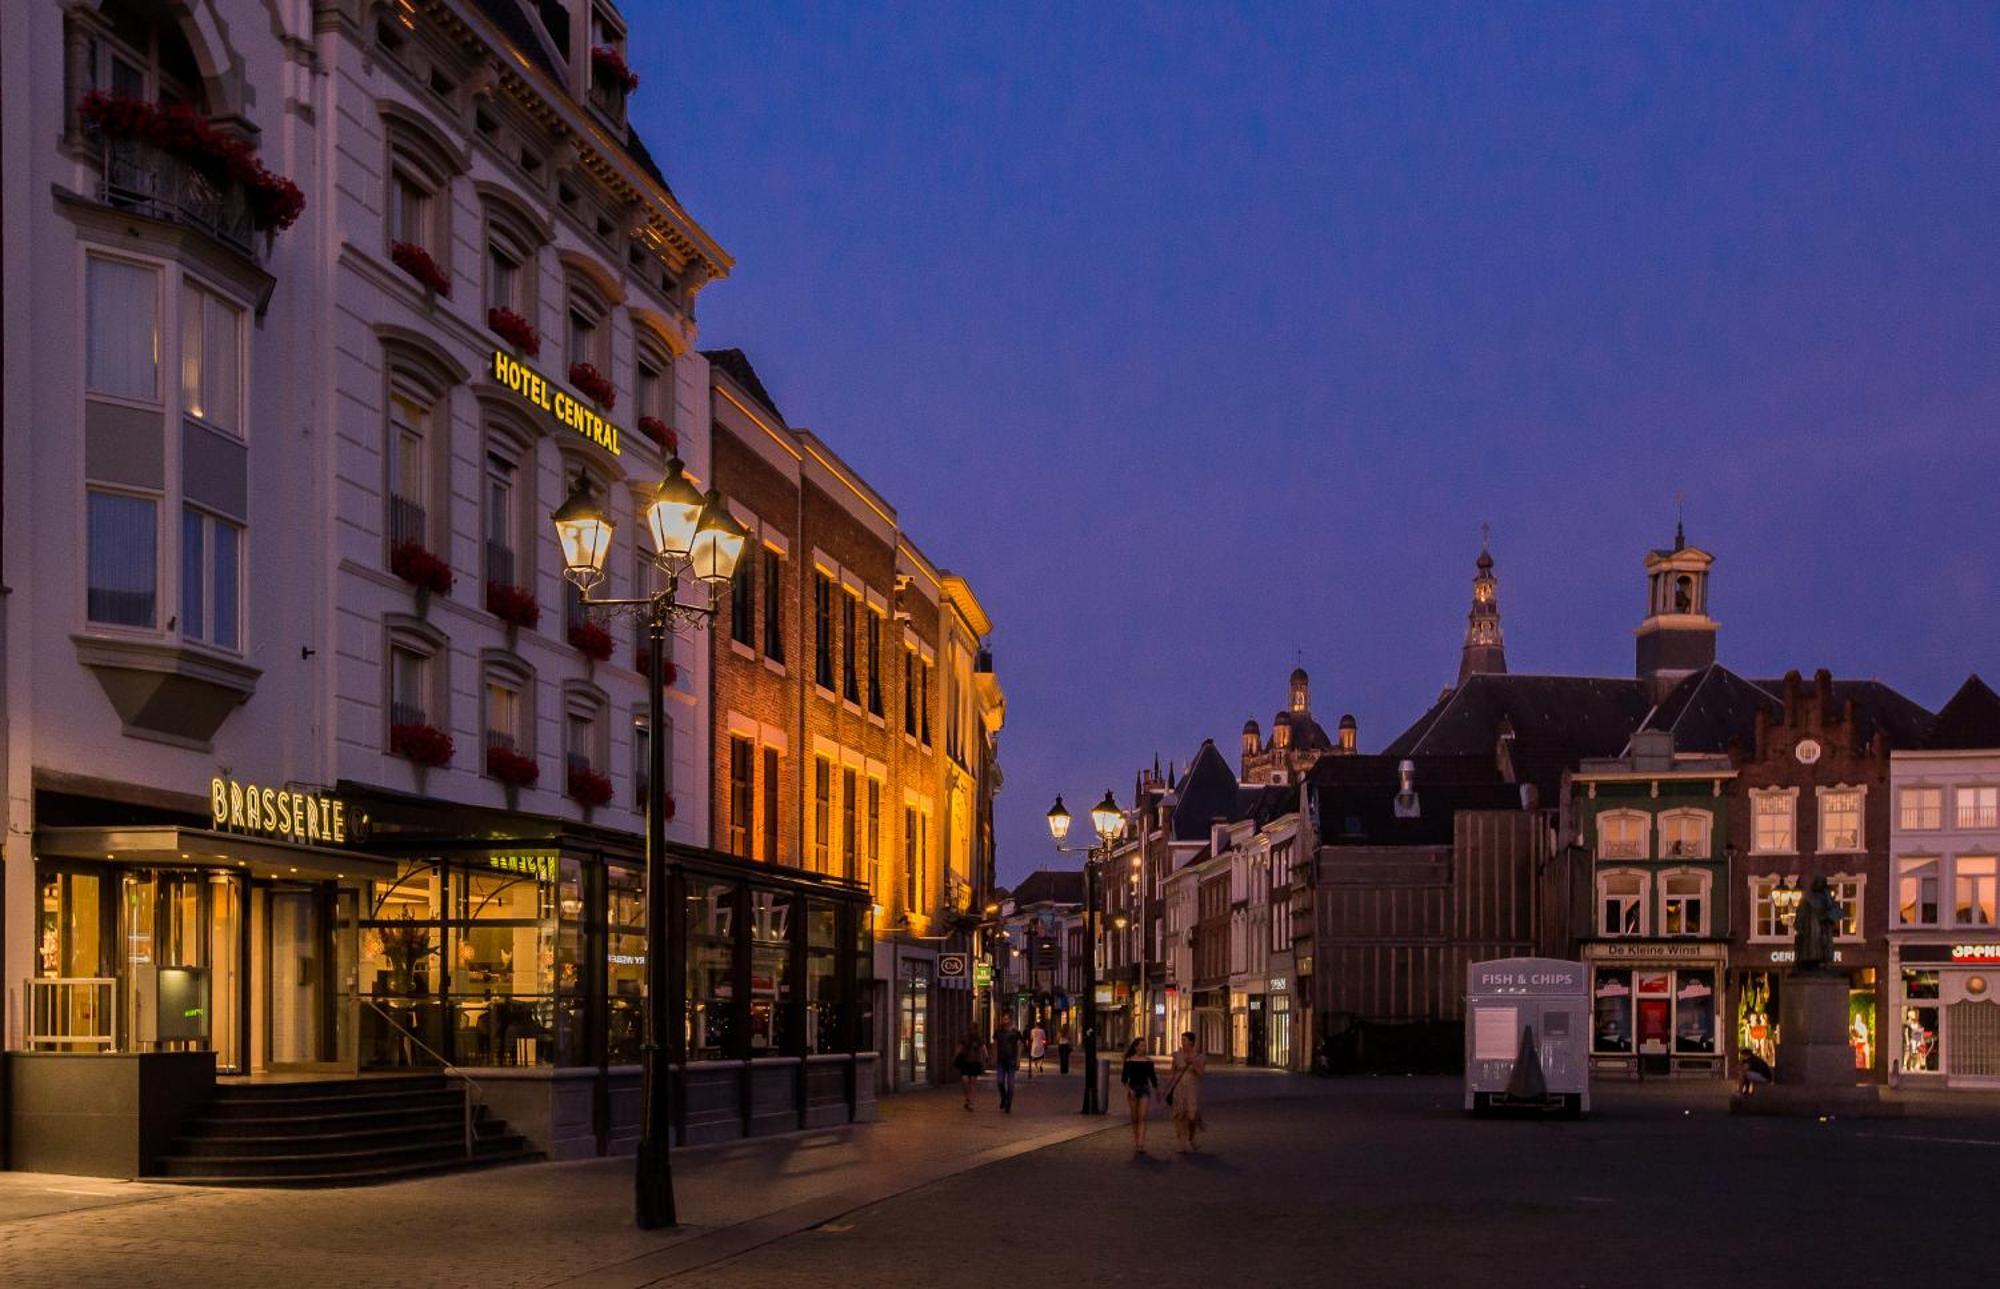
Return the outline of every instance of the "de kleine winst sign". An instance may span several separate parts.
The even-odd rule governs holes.
[[[591,441],[614,456],[621,455],[618,428],[574,396],[556,386],[552,381],[504,351],[496,350],[493,355],[492,374],[496,383],[538,409],[559,425]]]

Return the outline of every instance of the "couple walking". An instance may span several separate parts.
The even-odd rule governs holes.
[[[1016,1079],[1021,1063],[1024,1037],[1007,1016],[1003,1015],[990,1047],[1000,1108],[1003,1113],[1011,1113]],[[976,1031],[968,1031],[954,1056],[954,1063],[960,1077],[966,1111],[974,1109],[972,1095],[977,1079],[984,1071],[989,1048]],[[1037,1042],[1037,1050],[1044,1044]]]
[[[1178,1148],[1183,1154],[1198,1150],[1198,1134],[1206,1125],[1201,1112],[1201,1087],[1206,1067],[1206,1056],[1197,1049],[1194,1032],[1185,1032],[1172,1060],[1171,1077],[1164,1091],[1164,1100],[1172,1110]],[[1143,1154],[1152,1099],[1161,1092],[1158,1072],[1152,1059],[1143,1051],[1143,1039],[1134,1038],[1126,1049],[1120,1078],[1126,1089],[1135,1151]]]

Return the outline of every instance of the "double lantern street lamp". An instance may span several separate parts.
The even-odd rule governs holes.
[[[1084,1009],[1083,1042],[1085,1083],[1082,1110],[1084,1114],[1104,1114],[1098,1091],[1098,1028],[1096,994],[1096,966],[1099,914],[1099,883],[1102,867],[1110,860],[1112,848],[1124,829],[1124,814],[1108,789],[1102,801],[1089,811],[1099,844],[1085,848],[1086,906],[1084,977]],[[1064,846],[1072,818],[1059,795],[1046,816],[1050,832],[1059,853],[1075,853],[1076,849]]]
[[[669,1028],[669,906],[666,870],[666,748],[663,692],[666,632],[703,626],[716,614],[716,592],[731,580],[747,535],[716,488],[704,493],[685,477],[683,461],[675,454],[643,509],[653,543],[650,559],[663,576],[660,590],[633,598],[593,598],[592,592],[601,585],[615,527],[586,475],[580,474],[569,498],[551,515],[564,558],[564,576],[579,589],[582,607],[609,615],[632,613],[646,624],[648,635],[648,764],[645,807],[646,909],[646,1025],[643,1072],[641,1137],[638,1145],[635,1184],[635,1218],[640,1229],[668,1228],[677,1222],[669,1156],[669,1078],[665,1052]],[[684,575],[707,586],[707,603],[682,603],[679,597]]]

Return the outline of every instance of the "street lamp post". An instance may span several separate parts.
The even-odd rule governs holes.
[[[1109,861],[1113,845],[1124,829],[1124,815],[1108,789],[1102,801],[1089,812],[1099,844],[1085,849],[1086,908],[1084,978],[1084,1015],[1083,1038],[1085,1086],[1081,1113],[1089,1115],[1105,1113],[1097,1087],[1097,1054],[1096,967],[1099,909],[1099,878],[1102,867]],[[1072,820],[1059,795],[1046,817],[1057,851],[1074,854],[1074,849],[1063,846]]]
[[[643,1230],[677,1225],[669,1152],[670,1090],[666,1053],[671,1017],[669,1002],[670,920],[666,860],[664,676],[667,631],[703,626],[716,614],[715,594],[732,576],[747,534],[715,488],[704,494],[685,477],[683,461],[676,454],[643,510],[654,543],[651,558],[664,577],[659,591],[632,598],[593,598],[592,592],[601,584],[615,526],[594,494],[588,476],[580,474],[570,497],[551,515],[564,556],[564,576],[578,588],[584,609],[608,615],[634,613],[648,628],[648,774],[646,786],[646,1031],[643,1052],[642,1121],[635,1176],[635,1222]],[[707,586],[707,604],[682,603],[679,597],[684,574]]]

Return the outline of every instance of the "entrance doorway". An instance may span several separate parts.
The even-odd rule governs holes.
[[[326,883],[274,885],[267,890],[267,1004],[268,1067],[273,1070],[351,1070],[355,1069],[352,1016],[354,892]]]

